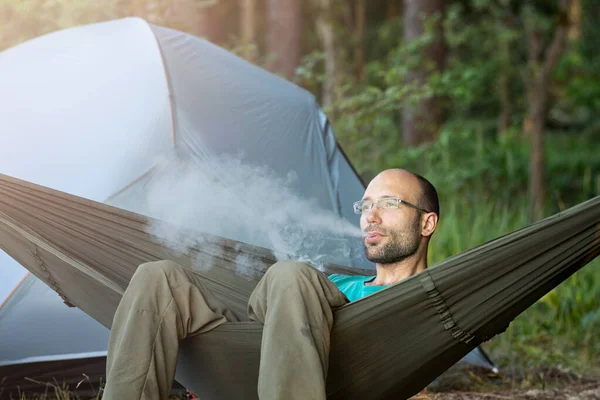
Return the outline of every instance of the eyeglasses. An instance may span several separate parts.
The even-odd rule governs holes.
[[[372,210],[374,205],[379,209],[386,210],[397,209],[401,203],[405,205],[426,213],[430,212],[411,203],[405,201],[398,198],[392,197],[387,197],[374,201],[368,200],[358,201],[353,204],[354,212],[358,214]]]

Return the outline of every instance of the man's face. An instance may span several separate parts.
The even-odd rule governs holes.
[[[398,262],[415,254],[422,239],[421,232],[421,213],[417,210],[400,203],[397,209],[380,209],[375,206],[370,210],[362,213],[360,222],[361,228],[366,235],[363,240],[366,256],[370,261],[381,264],[389,264]],[[396,197],[419,206],[420,192],[419,184],[415,177],[404,171],[387,171],[377,176],[369,185],[366,190],[363,199],[375,202],[386,197]]]

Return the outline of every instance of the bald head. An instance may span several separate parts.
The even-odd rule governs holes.
[[[381,172],[370,182],[365,191],[362,204],[367,206],[361,212],[360,226],[366,234],[364,241],[366,255],[369,260],[377,263],[380,267],[394,265],[411,260],[417,260],[419,265],[424,268],[426,262],[427,250],[430,238],[437,226],[439,207],[437,203],[437,195],[432,185],[426,180],[418,175],[403,169],[390,169]],[[432,191],[436,195],[427,197]],[[401,199],[402,203],[392,200]],[[428,199],[433,198],[433,204]]]
[[[394,168],[382,171],[369,183],[369,187],[372,185],[387,188],[392,191],[404,194],[403,200],[411,202],[428,211],[436,213],[439,219],[440,212],[439,207],[439,201],[437,191],[433,185],[428,180],[421,176],[405,169]]]

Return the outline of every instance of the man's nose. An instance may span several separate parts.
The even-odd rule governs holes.
[[[381,221],[380,215],[378,207],[374,207],[369,210],[370,211],[365,211],[364,214],[368,223],[380,223]]]

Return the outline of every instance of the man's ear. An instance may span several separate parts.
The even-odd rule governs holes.
[[[432,213],[427,213],[423,219],[421,233],[424,236],[428,237],[432,235],[434,233],[437,226],[438,219],[438,215],[436,213],[430,212]]]

